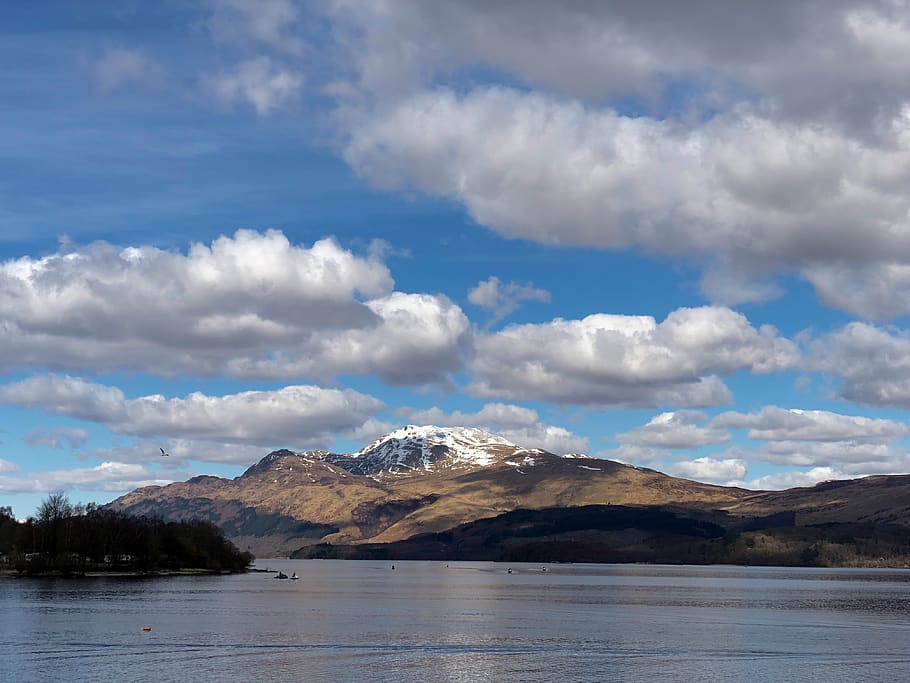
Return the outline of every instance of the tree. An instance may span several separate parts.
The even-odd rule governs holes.
[[[70,516],[73,514],[73,507],[66,495],[62,492],[51,493],[39,506],[36,515],[39,523],[57,522]]]
[[[73,507],[66,495],[62,492],[56,492],[49,495],[39,506],[36,513],[36,519],[41,540],[42,549],[50,559],[55,560],[58,554],[58,549],[68,546],[67,532],[69,526],[68,521],[73,513]]]
[[[0,506],[0,555],[7,555],[13,552],[18,534],[18,524],[14,518],[11,507],[7,506]]]

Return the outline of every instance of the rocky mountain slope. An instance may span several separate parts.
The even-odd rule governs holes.
[[[110,507],[133,514],[160,515],[167,519],[205,518],[219,525],[241,547],[262,556],[289,553],[310,545],[353,546],[364,544],[393,544],[422,535],[438,534],[466,524],[520,510],[606,506],[660,507],[663,511],[733,530],[747,530],[771,521],[789,527],[825,523],[884,523],[910,526],[910,477],[877,477],[780,492],[759,492],[704,484],[668,476],[656,471],[580,455],[557,455],[538,449],[529,449],[479,429],[406,426],[375,441],[356,453],[274,451],[234,480],[204,476],[166,486],[141,488],[113,501]]]
[[[323,451],[296,452],[282,449],[269,454],[235,480],[203,476],[165,486],[140,488],[110,503],[112,508],[135,514],[161,515],[167,519],[202,517],[220,525],[233,540],[255,552],[284,552],[320,540],[336,543],[385,542],[400,540],[419,533],[435,531],[520,508],[608,504],[704,503],[727,504],[742,500],[750,492],[677,479],[654,471],[580,455],[559,456],[539,449],[528,449],[479,429],[404,426],[353,454],[336,454]]]

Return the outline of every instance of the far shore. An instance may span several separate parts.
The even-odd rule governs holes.
[[[105,577],[149,577],[172,576],[202,576],[225,575],[236,573],[244,573],[250,569],[239,572],[233,572],[225,570],[213,570],[198,568],[188,568],[175,570],[132,571],[124,570],[102,571],[96,570],[81,572],[75,571],[65,572],[57,570],[38,572],[20,572],[14,569],[0,569],[0,578],[82,578]]]

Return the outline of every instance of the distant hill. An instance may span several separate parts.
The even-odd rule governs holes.
[[[845,559],[852,551],[840,553],[838,563],[879,561],[874,529],[887,530],[889,562],[900,563],[902,534],[910,532],[910,476],[873,477],[776,492],[759,492],[694,482],[647,469],[580,455],[559,455],[514,444],[500,436],[476,429],[407,426],[382,437],[355,454],[275,450],[234,480],[205,476],[166,486],[141,488],[111,502],[110,508],[135,515],[155,515],[170,520],[201,518],[219,525],[236,544],[262,556],[296,553],[300,556],[417,556],[505,558],[521,556],[585,557],[601,561],[746,561],[756,556],[755,543],[779,538],[789,564],[828,562],[818,543],[829,543],[818,525],[841,525],[841,537],[872,538],[860,560]],[[547,531],[547,521],[569,527]],[[483,531],[492,525],[500,530],[491,535]],[[736,560],[737,543],[746,544]],[[711,534],[689,533],[710,528]]]

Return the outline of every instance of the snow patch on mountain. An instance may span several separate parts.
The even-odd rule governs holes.
[[[520,447],[505,438],[477,428],[424,426],[408,425],[378,439],[351,456],[332,456],[331,462],[359,474],[376,474],[380,473],[399,474],[436,471],[446,469],[467,469],[492,465],[515,453]]]
[[[403,475],[451,470],[467,470],[504,464],[514,467],[533,467],[544,457],[554,457],[543,449],[522,447],[503,437],[478,428],[407,425],[381,437],[354,454],[344,455],[323,451],[296,452],[284,449],[269,454],[247,471],[251,473],[290,469],[295,465],[308,471],[311,466],[318,464],[328,468],[334,466],[354,474],[370,476]],[[572,458],[588,458],[578,453],[557,457]]]

